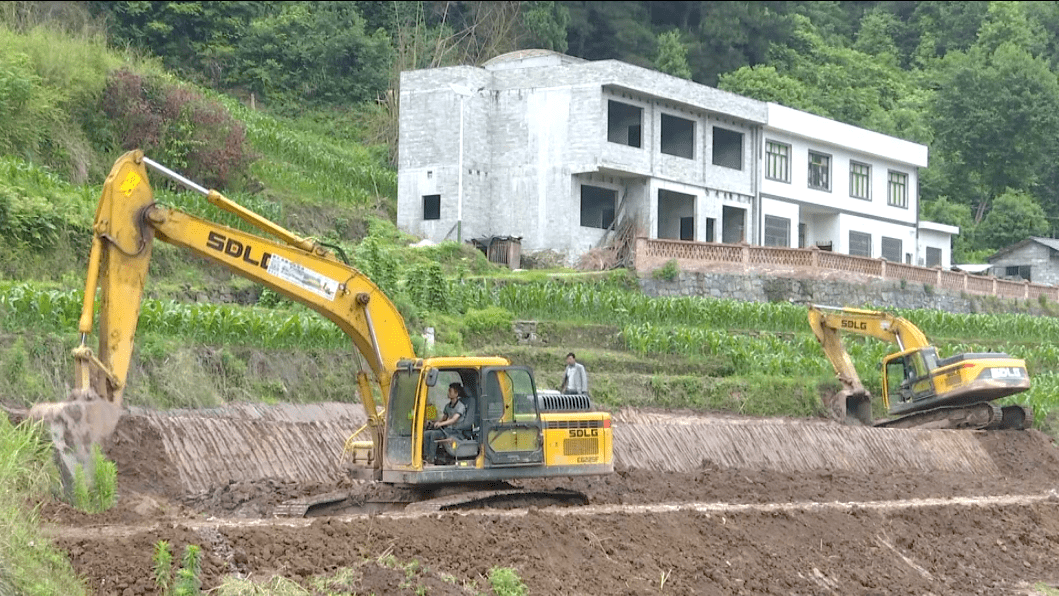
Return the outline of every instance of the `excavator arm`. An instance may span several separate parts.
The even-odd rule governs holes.
[[[810,325],[844,388],[828,404],[833,416],[850,423],[858,421],[866,425],[872,424],[871,395],[863,386],[851,359],[842,342],[842,333],[852,333],[874,337],[897,345],[901,351],[926,347],[930,344],[922,331],[908,320],[885,312],[847,308],[837,308],[810,304],[808,317]]]
[[[358,352],[366,359],[385,400],[393,372],[399,360],[415,357],[403,319],[391,301],[362,273],[336,259],[329,251],[310,240],[302,238],[230,201],[215,191],[203,188],[133,151],[118,159],[106,181],[96,215],[83,310],[79,323],[83,346],[75,352],[77,389],[90,389],[107,401],[120,407],[131,356],[134,336],[154,238],[187,249],[310,308],[337,324],[352,340]],[[212,204],[237,215],[280,241],[276,241],[217,224],[155,203],[147,175],[148,167],[205,195]],[[95,289],[100,289],[98,357],[83,345],[93,323]]]
[[[1030,383],[1024,360],[995,352],[962,354],[942,359],[920,329],[906,319],[885,312],[811,305],[809,309],[809,323],[844,388],[827,403],[833,417],[848,423],[860,422],[866,425],[909,428],[917,426],[930,426],[938,428],[1027,428],[1032,425],[1032,409],[1024,406],[996,406],[988,402],[1030,389]],[[843,332],[871,336],[896,345],[899,349],[883,359],[883,402],[891,419],[872,423],[871,395],[863,387],[848,353],[842,345]]]
[[[213,190],[207,190],[143,156],[139,150],[124,154],[114,165],[105,183],[95,218],[83,309],[79,322],[81,345],[74,350],[75,386],[68,401],[36,406],[30,415],[48,421],[67,487],[77,466],[91,467],[90,445],[100,443],[114,431],[120,413],[154,238],[184,248],[311,308],[336,324],[348,335],[370,369],[384,401],[388,398],[392,376],[400,361],[414,358],[414,351],[403,319],[392,302],[364,274],[336,259],[330,251],[309,239],[301,238],[270,221],[238,205]],[[206,196],[211,204],[236,215],[272,237],[266,238],[221,225],[155,203],[148,179],[148,168]],[[366,371],[359,372],[357,385],[366,412],[375,455],[381,453],[382,427]],[[99,295],[97,352],[87,346],[88,335],[92,332],[97,291]],[[381,457],[367,457],[367,462],[377,469],[381,466]]]

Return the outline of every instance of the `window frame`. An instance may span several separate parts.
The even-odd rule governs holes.
[[[431,194],[429,195],[422,195],[422,205],[423,211],[422,213],[423,221],[437,221],[441,219],[441,194]],[[430,211],[428,209],[428,200],[436,204],[436,210],[432,204]],[[430,215],[435,215],[434,217],[430,217]]]
[[[618,203],[618,190],[604,186],[586,183],[580,183],[578,202],[579,210],[579,227],[605,230],[610,229],[613,225]],[[600,225],[586,225],[586,216],[596,215],[598,211]],[[590,209],[586,210],[586,189],[590,189],[589,193],[595,195]],[[608,209],[603,204],[604,200],[602,196],[604,192],[608,194],[611,200],[608,220]]]
[[[902,239],[883,236],[881,238],[881,258],[893,263],[903,263],[904,247]],[[888,241],[893,247],[893,243],[896,243],[897,260],[887,257],[887,245]]]
[[[926,267],[930,267],[941,266],[944,256],[943,248],[937,247],[931,247],[929,246],[925,248],[924,260]],[[937,263],[932,264],[931,260],[932,251],[937,251]]]
[[[848,237],[848,254],[851,256],[857,256],[871,258],[872,256],[872,235],[869,233],[861,232],[853,230],[849,230]],[[854,237],[855,235],[864,237],[867,240],[868,254],[858,254],[853,252],[854,248]]]
[[[871,164],[850,160],[850,167],[849,178],[850,176],[849,193],[850,197],[857,199],[871,201],[871,172],[872,168]],[[863,185],[864,195],[856,194],[854,181],[863,177]],[[865,169],[864,173],[855,172],[854,168],[860,167]]]
[[[763,245],[766,246],[789,248],[791,237],[791,218],[765,214],[764,218],[763,233]],[[772,229],[776,230],[777,219],[785,223],[784,239],[784,243],[780,244],[769,243],[769,239],[770,219],[772,219]],[[776,238],[775,233],[771,237]]]
[[[714,166],[722,167],[739,171],[743,171],[745,166],[744,159],[744,152],[746,147],[745,140],[745,134],[743,131],[735,130],[715,125],[711,125],[711,161]],[[738,138],[738,166],[723,163],[723,160],[719,161],[718,146],[717,141],[718,131],[723,131],[722,136],[731,135],[732,138]]]
[[[607,139],[609,143],[639,149],[643,149],[644,115],[645,111],[644,106],[639,106],[614,99],[607,98]],[[612,108],[615,104],[624,108],[630,108],[638,112],[639,119],[637,143],[632,145],[629,136],[630,128],[626,127],[624,131],[626,136],[626,142],[614,140],[614,134],[618,129],[614,128],[615,120],[611,116],[611,112]],[[618,118],[616,122],[622,122]]]
[[[766,139],[766,170],[765,177],[767,179],[789,184],[791,182],[790,175],[790,167],[792,148],[790,144],[780,142]],[[774,169],[782,169],[781,173],[782,177],[776,177],[772,175]],[[770,150],[774,147],[781,148],[786,152],[784,153],[774,152]],[[774,165],[779,167],[774,168]]]
[[[694,120],[673,114],[662,112],[659,119],[659,150],[662,154],[685,159],[694,160],[696,152],[697,138],[696,129],[696,121]],[[676,134],[671,130],[666,135],[666,129],[679,124],[677,121],[683,121],[690,125],[690,132],[691,136],[689,148],[691,154],[683,154],[675,152],[671,146],[672,140],[667,143],[665,139]],[[667,121],[669,125],[667,128]]]
[[[907,173],[894,170],[888,170],[887,191],[887,205],[893,207],[908,209],[909,203],[908,181],[909,177]],[[895,190],[900,188],[902,197],[895,197]],[[899,184],[895,183],[895,176],[902,180]]]
[[[828,192],[831,192],[832,187],[833,157],[832,155],[812,150],[808,150],[808,160],[807,185],[810,189]],[[814,166],[815,165],[813,160],[814,156],[826,159],[826,169],[824,173],[825,181],[825,186],[815,185],[813,182],[814,178],[813,174]]]

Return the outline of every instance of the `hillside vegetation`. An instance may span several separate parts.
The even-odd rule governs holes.
[[[796,305],[644,296],[633,272],[579,272],[547,267],[548,255],[525,255],[531,271],[511,272],[491,264],[477,250],[451,242],[422,248],[395,227],[397,182],[392,164],[395,115],[393,75],[398,69],[483,60],[504,50],[538,45],[566,50],[567,33],[588,54],[590,19],[572,3],[462,3],[439,22],[438,3],[137,3],[18,3],[0,4],[0,403],[17,407],[66,398],[71,379],[93,218],[104,180],[115,158],[134,148],[295,232],[337,246],[393,300],[404,317],[418,355],[498,354],[535,368],[539,387],[558,387],[565,353],[573,350],[586,366],[597,405],[679,408],[760,416],[822,416],[819,393],[837,388],[830,367],[809,331],[804,308]],[[127,390],[126,404],[162,408],[208,407],[237,401],[301,402],[354,400],[360,357],[336,327],[312,312],[183,250],[156,241]],[[37,429],[13,426],[0,419],[0,537],[0,593],[77,594],[85,587],[37,530],[36,514],[24,505],[41,499],[55,479]],[[941,354],[998,350],[1028,360],[1035,387],[1016,401],[1033,404],[1038,427],[1054,435],[1059,396],[1059,318],[1018,315],[955,315],[930,311],[902,312],[935,340]],[[154,177],[156,201],[247,231],[248,224]],[[870,391],[880,392],[878,362],[891,346],[853,338],[849,349]],[[787,70],[738,72],[725,81],[749,91],[775,73],[790,77],[806,66],[776,49]],[[794,19],[803,41],[838,62],[845,58],[826,51],[842,34],[812,38],[816,26]],[[536,321],[535,340],[515,336],[514,321]],[[318,65],[354,48],[363,62]],[[965,218],[968,203],[942,212]],[[281,42],[293,35],[301,42],[294,53]],[[643,3],[583,3],[631,8]],[[496,24],[493,38],[482,33],[486,22]],[[303,80],[291,74],[311,70],[317,75]],[[616,20],[609,6],[598,21]],[[667,63],[679,70],[681,53]],[[795,15],[779,2],[783,18]]]
[[[157,160],[200,182],[223,189],[230,198],[294,231],[336,245],[389,295],[404,315],[418,354],[499,353],[536,367],[541,387],[558,386],[565,352],[574,350],[590,371],[593,393],[604,407],[631,405],[724,410],[757,415],[820,416],[819,392],[835,388],[831,369],[810,333],[802,307],[784,304],[748,304],[709,299],[645,297],[630,272],[580,274],[543,269],[512,273],[488,263],[478,251],[450,242],[423,248],[395,228],[396,175],[383,148],[364,143],[353,118],[337,129],[321,111],[290,118],[255,109],[236,99],[173,77],[155,60],[109,50],[102,38],[84,27],[77,35],[44,26],[20,32],[0,27],[3,90],[12,116],[0,121],[0,257],[0,392],[8,403],[24,405],[63,398],[73,373],[69,351],[76,343],[92,217],[109,164],[128,147],[140,147]],[[284,401],[351,400],[359,359],[339,330],[321,317],[223,269],[171,246],[156,243],[126,399],[133,405],[197,407],[242,400]],[[1059,363],[1052,320],[1018,315],[953,315],[923,311],[903,313],[936,340],[940,353],[997,350],[1028,359],[1036,383],[1029,397],[1041,426],[1048,425]],[[156,179],[156,200],[227,225],[249,229],[244,222]],[[854,338],[850,349],[868,388],[878,393],[878,363],[890,346]],[[511,329],[512,320],[538,320],[538,342],[520,344]],[[427,327],[436,329],[436,342],[428,346],[422,334]]]

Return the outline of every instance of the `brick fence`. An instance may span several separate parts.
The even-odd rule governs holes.
[[[747,272],[766,269],[785,268],[838,271],[890,280],[900,280],[931,285],[936,288],[970,294],[995,296],[999,298],[1031,300],[1043,295],[1049,300],[1059,302],[1059,287],[971,274],[934,268],[919,267],[872,258],[847,255],[812,248],[804,249],[756,246],[745,244],[726,244],[644,238],[638,237],[635,244],[634,266],[637,271],[645,272],[659,268],[672,259],[681,267],[693,269],[698,265],[714,264],[739,265]]]

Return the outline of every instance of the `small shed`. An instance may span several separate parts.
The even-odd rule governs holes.
[[[507,236],[491,236],[483,238],[470,240],[474,246],[484,253],[490,262],[506,266],[512,270],[520,268],[521,252],[521,237]]]
[[[987,258],[994,276],[1006,279],[1025,279],[1038,284],[1059,285],[1059,240],[1049,238],[1031,237],[1002,249]]]

